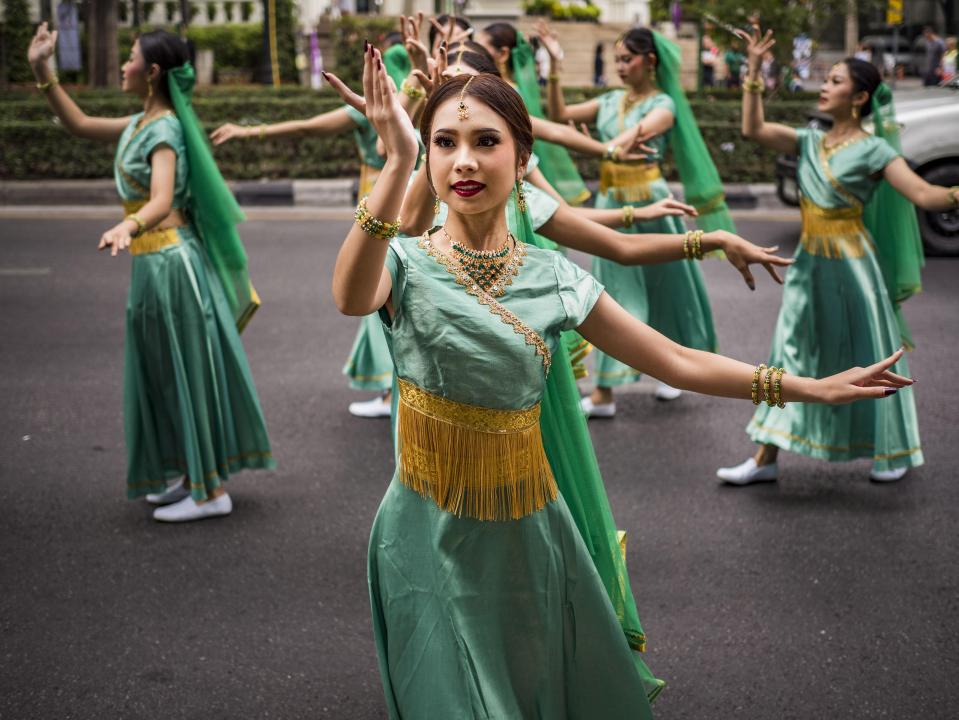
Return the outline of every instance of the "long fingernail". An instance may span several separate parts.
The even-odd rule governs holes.
[[[364,42],[364,52],[369,52],[370,45],[368,41],[368,40],[365,39]]]
[[[377,58],[376,61],[377,70],[380,70],[381,68],[381,62],[379,58]]]
[[[898,392],[899,391],[895,388],[886,388],[884,392],[884,395],[888,397],[889,396],[894,394]]]

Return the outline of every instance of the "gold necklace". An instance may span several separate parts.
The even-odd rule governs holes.
[[[512,284],[512,278],[518,274],[522,261],[518,246],[511,233],[508,233],[504,245],[494,250],[480,251],[469,248],[452,239],[444,227],[442,231],[450,245],[450,257],[474,284],[494,297],[502,297],[505,293],[506,287]]]

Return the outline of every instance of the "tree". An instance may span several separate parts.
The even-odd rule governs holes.
[[[117,0],[88,0],[87,5],[86,29],[88,41],[88,76],[90,84],[96,87],[117,87],[119,83],[119,70]]]
[[[28,82],[34,77],[27,61],[27,53],[33,33],[33,26],[30,20],[29,6],[27,0],[5,0],[4,4],[5,8],[0,43],[2,47],[2,57],[5,62],[4,73],[5,79],[11,82]]]
[[[297,9],[294,0],[263,0],[263,50],[261,64],[256,73],[256,81],[266,84],[272,83],[272,59],[270,29],[271,17],[275,22],[276,57],[281,81],[295,83],[298,79],[296,64]]]

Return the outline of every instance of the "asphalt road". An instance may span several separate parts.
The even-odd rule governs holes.
[[[357,323],[334,312],[329,290],[332,261],[346,221],[251,221],[244,230],[256,285],[265,303],[244,337],[279,464],[274,473],[245,473],[229,483],[236,510],[230,518],[181,526],[157,525],[144,503],[125,500],[121,405],[123,312],[130,258],[111,259],[93,251],[106,220],[0,220],[0,718],[338,718],[362,720],[385,717],[371,633],[364,556],[371,521],[392,472],[388,422],[352,419],[344,408],[356,398],[340,373]],[[751,404],[688,395],[670,405],[655,402],[645,382],[621,397],[619,417],[591,425],[618,525],[629,532],[629,570],[649,641],[648,664],[670,684],[654,705],[657,718],[953,718],[959,701],[959,548],[955,358],[959,349],[959,261],[930,260],[925,273],[925,292],[908,303],[907,314],[920,347],[911,357],[927,465],[893,486],[869,484],[867,462],[831,465],[784,455],[780,483],[743,489],[721,488],[712,476],[717,465],[739,463],[752,450],[743,431]],[[706,273],[722,350],[752,363],[765,358],[781,294],[764,276],[753,294],[724,263],[707,262]],[[742,220],[740,230],[757,241],[794,247],[797,223]]]

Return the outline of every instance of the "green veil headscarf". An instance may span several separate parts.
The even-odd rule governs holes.
[[[411,60],[405,48],[400,42],[393,45],[384,52],[382,57],[386,68],[387,73],[395,83],[397,89],[399,89],[405,79],[411,71],[412,67]]]
[[[188,63],[167,72],[168,86],[174,109],[182,127],[189,169],[189,210],[191,220],[219,278],[239,331],[244,328],[261,303],[250,281],[247,269],[247,257],[236,226],[246,218],[220,172],[213,157],[209,141],[192,106],[192,94],[196,77],[192,66]]]
[[[631,648],[634,663],[651,702],[665,686],[665,682],[655,677],[646,665],[640,654],[645,648],[646,638],[631,589],[624,555],[587,425],[580,404],[580,397],[565,339],[555,351],[542,402],[540,423],[545,450],[557,484],[603,583]],[[507,209],[509,228],[519,241],[537,247],[544,247],[545,239],[533,232],[528,213],[518,211],[514,190]]]
[[[590,194],[578,172],[574,163],[568,152],[564,147],[536,139],[533,146],[533,151],[539,159],[539,167],[548,181],[567,202],[573,205],[578,205],[588,199]],[[543,110],[533,51],[523,35],[517,30],[517,44],[511,51],[511,68],[518,92],[522,97],[531,116],[545,118]]]
[[[652,31],[658,58],[656,77],[658,87],[673,100],[676,110],[674,125],[670,134],[670,145],[684,190],[684,200],[698,209],[697,226],[704,231],[723,230],[735,233],[736,229],[726,204],[722,181],[704,141],[692,110],[681,84],[680,50],[678,46],[657,32]]]
[[[914,347],[910,331],[901,311],[901,303],[921,290],[920,271],[924,263],[924,253],[915,209],[912,203],[891,186],[886,180],[882,180],[864,209],[864,222],[873,238],[877,252],[877,257],[896,316],[904,345],[910,349]],[[898,154],[902,151],[891,90],[884,82],[872,94],[871,104],[875,135],[886,140]]]

